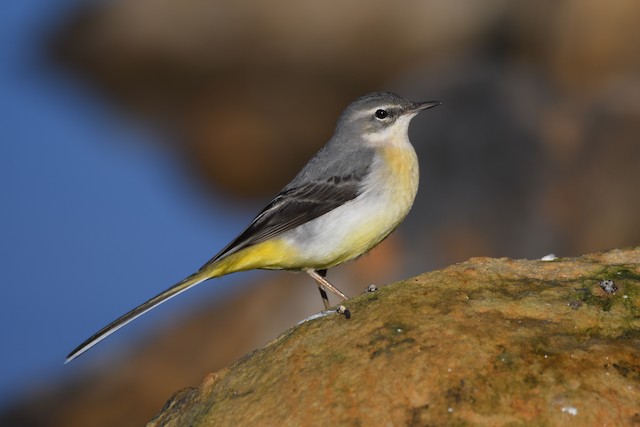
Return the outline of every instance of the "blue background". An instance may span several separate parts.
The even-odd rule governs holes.
[[[198,301],[204,293],[227,289],[233,278],[224,278],[221,286],[203,286],[159,310],[163,315],[151,313],[139,322],[138,327],[124,330],[110,340],[112,347],[89,361],[81,358],[72,365],[63,365],[66,354],[102,326],[195,270],[226,243],[250,218],[255,206],[223,206],[203,190],[199,192],[196,183],[169,150],[158,150],[158,144],[143,144],[149,140],[169,137],[152,131],[145,124],[127,122],[113,111],[97,94],[56,70],[44,60],[42,44],[48,32],[74,2],[49,0],[5,2],[0,17],[0,184],[0,256],[2,291],[0,302],[0,339],[2,350],[0,369],[0,402],[33,388],[58,375],[72,375],[78,364],[97,363],[129,340],[139,337],[172,310],[178,311]]]

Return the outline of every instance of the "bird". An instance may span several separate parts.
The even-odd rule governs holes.
[[[70,362],[130,322],[164,302],[207,280],[238,272],[255,269],[305,271],[314,279],[319,289],[325,308],[329,309],[328,290],[345,301],[349,298],[325,278],[328,269],[361,256],[377,245],[399,226],[411,209],[418,190],[419,176],[418,158],[408,136],[409,122],[421,111],[440,105],[439,101],[411,102],[396,94],[388,92],[375,92],[357,98],[340,114],[332,137],[308,162],[301,170],[253,220],[245,230],[194,273],[118,318],[94,334],[68,354],[65,363]]]

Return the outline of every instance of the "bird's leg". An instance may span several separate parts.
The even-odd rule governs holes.
[[[310,275],[317,283],[319,287],[328,290],[346,301],[348,298],[346,295],[335,287],[324,278],[323,275],[319,274],[322,271],[326,274],[326,270],[321,270],[320,271],[313,270],[309,269],[311,270],[306,270],[306,273]],[[323,299],[324,301],[324,296]]]
[[[325,277],[327,269],[323,269],[321,270],[306,270],[307,273],[316,280],[319,289],[326,309],[329,309],[329,303],[325,288],[330,291],[337,295],[345,300],[349,299],[346,295],[328,282]],[[351,312],[344,305],[340,305],[337,312],[344,315],[348,320],[351,316]]]
[[[330,309],[330,305],[327,293],[326,292],[319,282],[318,283],[318,288],[326,310]],[[318,275],[322,277],[322,278],[326,278],[327,270],[325,269],[321,269],[323,270],[317,270]]]

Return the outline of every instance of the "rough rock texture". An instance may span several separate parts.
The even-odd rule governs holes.
[[[576,258],[542,261],[478,258],[388,286],[349,301],[351,320],[335,314],[303,323],[230,367],[209,375],[199,387],[177,392],[149,425],[533,425],[640,425],[640,248],[616,250]]]

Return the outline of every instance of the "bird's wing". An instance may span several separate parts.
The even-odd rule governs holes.
[[[361,190],[361,184],[365,174],[350,174],[341,176],[333,176],[320,181],[313,181],[300,186],[286,188],[267,205],[241,234],[204,265],[200,269],[204,269],[216,261],[242,249],[265,241],[321,216],[357,197]]]

